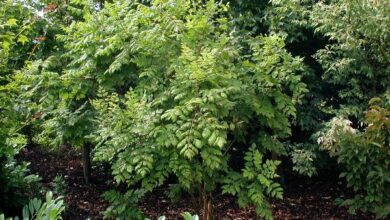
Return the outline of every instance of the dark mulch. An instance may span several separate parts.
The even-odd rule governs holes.
[[[107,203],[101,196],[102,193],[110,189],[112,182],[108,181],[109,177],[99,170],[93,170],[92,175],[93,183],[89,185],[84,185],[83,171],[82,167],[81,154],[71,149],[64,148],[57,152],[49,152],[35,148],[24,150],[23,155],[24,158],[31,163],[30,168],[32,172],[38,174],[42,179],[42,184],[44,188],[53,189],[54,185],[54,178],[57,176],[62,176],[65,182],[65,194],[64,199],[67,206],[64,218],[66,220],[83,220],[87,218],[96,219],[102,219],[101,212],[107,207]]]
[[[92,173],[93,183],[87,186],[83,184],[83,178],[81,158],[81,154],[69,149],[63,149],[59,152],[53,153],[49,153],[34,147],[24,151],[23,158],[31,162],[31,171],[38,174],[42,177],[42,183],[45,188],[52,189],[54,184],[53,180],[58,175],[62,175],[67,186],[66,189],[65,201],[68,207],[64,216],[64,220],[83,220],[89,217],[91,219],[102,219],[102,211],[107,207],[107,203],[101,196],[101,194],[114,186],[114,184],[108,174],[98,167]],[[319,179],[315,180],[296,178],[287,182],[284,187],[284,200],[271,200],[275,219],[305,219],[312,220],[316,219],[337,220],[345,220],[354,219],[359,220],[374,219],[373,215],[363,214],[362,213],[356,216],[349,215],[346,208],[339,207],[335,204],[334,200],[339,197],[349,196],[349,192],[342,187],[345,185],[331,177],[329,181]],[[184,198],[178,203],[173,203],[166,197],[163,188],[146,196],[140,205],[141,210],[152,219],[156,219],[160,215],[164,215],[169,219],[179,219],[179,213],[186,211],[193,212],[189,199]],[[254,219],[254,208],[240,209],[233,198],[228,196],[218,195],[214,198],[215,210],[218,219]]]

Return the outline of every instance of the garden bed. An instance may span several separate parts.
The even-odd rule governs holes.
[[[64,217],[65,220],[83,220],[87,218],[98,220],[103,218],[102,213],[108,205],[106,201],[100,195],[114,186],[109,174],[102,169],[95,169],[92,173],[93,183],[89,185],[83,184],[83,179],[81,155],[76,152],[69,149],[63,149],[55,153],[50,153],[36,148],[24,149],[23,157],[31,163],[30,167],[33,172],[41,176],[43,186],[48,189],[53,189],[54,185],[54,178],[57,176],[62,176],[66,187],[65,200],[67,207]],[[349,191],[345,189],[343,183],[334,178],[329,178],[326,182],[318,176],[315,180],[299,177],[287,178],[288,180],[284,186],[284,196],[283,200],[272,200],[271,202],[275,219],[329,219],[338,220],[357,219],[361,220],[370,219],[374,219],[374,216],[360,213],[355,216],[349,214],[346,208],[337,206],[334,201],[336,198],[349,195]],[[172,203],[165,195],[163,187],[146,196],[140,205],[141,210],[151,219],[156,219],[159,215],[164,215],[169,219],[178,219],[180,213],[186,211],[193,212],[190,201],[185,198],[178,203]],[[214,209],[219,219],[254,219],[254,211],[252,208],[244,209],[240,209],[232,197],[221,195],[217,195],[214,199]]]

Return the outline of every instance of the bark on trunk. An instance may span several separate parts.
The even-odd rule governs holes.
[[[91,178],[91,161],[90,156],[91,150],[91,146],[89,143],[85,143],[83,147],[83,156],[82,154],[83,160],[83,168],[84,178],[85,184],[90,184]]]
[[[202,220],[213,220],[213,208],[211,198],[211,194],[209,193],[204,193],[203,202],[203,216]]]

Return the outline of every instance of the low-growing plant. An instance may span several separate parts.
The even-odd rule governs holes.
[[[64,195],[66,193],[67,189],[67,185],[65,180],[63,176],[62,175],[58,175],[54,178],[53,183],[53,194],[56,195]]]
[[[53,198],[53,194],[50,191],[46,193],[45,201],[43,202],[39,199],[35,198],[30,200],[28,204],[23,207],[23,220],[58,220],[62,219],[61,215],[65,208],[64,202],[62,197]],[[5,218],[4,214],[0,214],[0,220],[18,220],[18,217],[10,218]]]
[[[0,182],[1,186],[0,193],[1,198],[0,205],[0,211],[3,210],[3,211],[20,207],[28,201],[28,197],[27,193],[34,191],[34,185],[37,184],[41,177],[33,174],[28,174],[31,172],[28,168],[29,163],[17,163],[15,159],[9,158],[5,164],[0,164]]]
[[[183,217],[183,220],[199,220],[199,216],[197,215],[192,215],[192,214],[188,212],[185,212],[180,215]],[[165,216],[161,216],[156,220],[166,220],[167,218]],[[151,219],[147,219],[147,218],[144,220],[149,220]]]

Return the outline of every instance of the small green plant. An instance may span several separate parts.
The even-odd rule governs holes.
[[[28,204],[24,206],[23,211],[23,220],[58,220],[62,219],[61,215],[65,208],[64,202],[62,197],[53,198],[53,193],[49,191],[49,192],[46,193],[46,198],[45,202],[42,202],[42,200],[35,198],[30,200]],[[5,218],[4,214],[0,214],[0,220],[19,220],[19,218],[18,217],[10,218]]]
[[[144,215],[138,208],[138,202],[141,197],[146,193],[145,190],[139,189],[135,190],[129,190],[125,193],[121,193],[117,191],[113,190],[104,193],[103,196],[105,199],[109,201],[110,205],[103,213],[106,218],[133,219],[139,220],[144,219]]]
[[[184,219],[185,220],[199,220],[199,216],[197,215],[192,215],[192,214],[188,212],[185,212],[181,214]]]
[[[54,178],[53,183],[53,194],[56,195],[63,195],[65,194],[67,189],[67,185],[65,181],[65,180],[62,175],[58,175]]]
[[[199,220],[199,216],[197,215],[192,215],[192,214],[188,212],[185,212],[180,215],[183,217],[183,220]],[[167,218],[165,216],[161,216],[156,220],[166,220]],[[149,220],[151,219],[145,218],[145,220]]]

